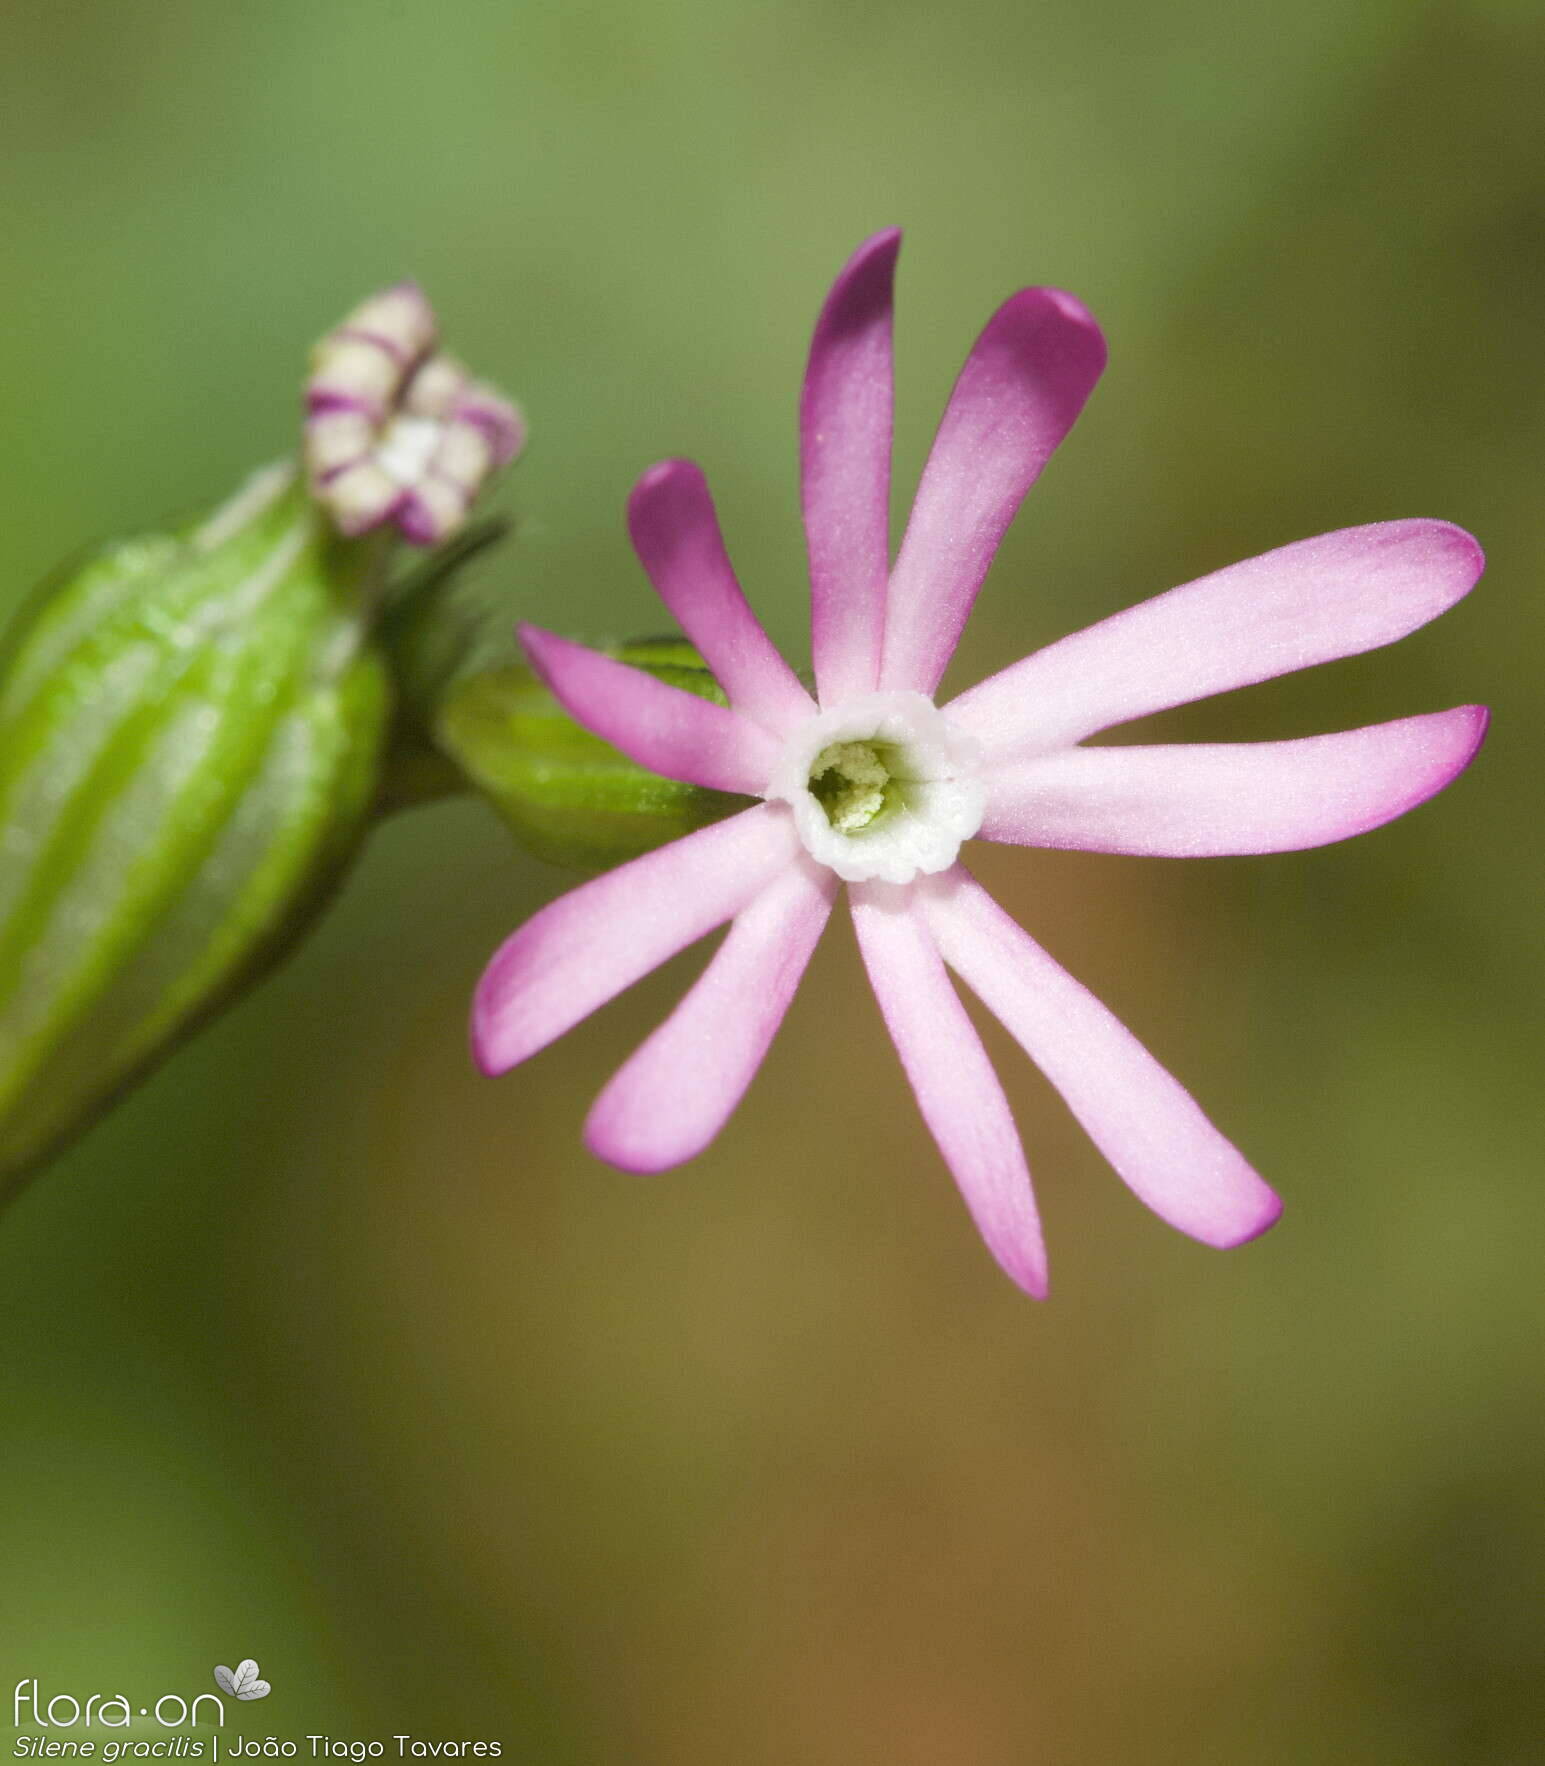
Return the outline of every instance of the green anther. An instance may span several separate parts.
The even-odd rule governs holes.
[[[825,812],[832,827],[841,833],[852,834],[870,826],[886,809],[894,793],[893,776],[877,745],[864,740],[832,743],[817,756],[810,771],[809,789]]]

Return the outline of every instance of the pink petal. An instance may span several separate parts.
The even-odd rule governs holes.
[[[918,887],[919,906],[944,958],[1041,1068],[1110,1163],[1143,1202],[1178,1229],[1216,1247],[1232,1247],[1265,1231],[1280,1214],[1280,1202],[1239,1153],[1204,1116],[1194,1101],[1107,1009],[1044,952],[961,867]]]
[[[645,768],[666,777],[724,791],[761,795],[779,756],[779,744],[764,727],[723,706],[666,683],[643,671],[525,623],[518,631],[533,666],[571,715]]]
[[[539,911],[503,944],[480,979],[473,1004],[473,1051],[479,1066],[489,1074],[505,1071],[542,1048],[667,959],[738,913],[799,850],[790,817],[781,807],[759,805],[649,853],[576,888]]]
[[[892,289],[901,232],[893,228],[867,240],[844,267],[827,297],[813,336],[801,403],[802,499],[811,566],[813,662],[820,700],[826,706],[876,688],[883,640],[889,555],[889,498],[893,400]]]
[[[851,887],[853,917],[863,958],[883,1015],[923,1115],[991,1253],[1013,1281],[1038,1299],[1047,1293],[1047,1266],[1043,1235],[1021,1143],[1005,1097],[980,1040],[946,974],[910,888],[867,883]]]
[[[988,806],[980,834],[987,839],[1048,847],[1185,857],[1284,851],[1319,845],[1371,830],[1415,807],[1446,786],[1470,763],[1484,736],[1488,715],[1484,707],[1468,706],[1306,739],[1263,743],[1077,747],[1002,766],[988,775]]]
[[[635,548],[658,594],[717,679],[736,710],[780,733],[815,709],[812,700],[766,634],[745,600],[724,546],[709,490],[699,467],[687,460],[666,460],[643,474],[631,495],[627,514]]]
[[[587,1119],[586,1143],[601,1158],[634,1172],[659,1172],[696,1155],[714,1139],[740,1101],[760,1065],[785,1014],[830,912],[836,881],[832,873],[797,861],[774,878],[736,917],[727,936],[700,978],[665,1022],[641,1046],[604,1089]]]
[[[949,715],[991,749],[1058,747],[1149,713],[1391,643],[1436,617],[1465,595],[1481,574],[1484,558],[1472,536],[1447,523],[1416,518],[1342,530],[1295,543],[1175,588],[1053,644],[979,684],[952,702]]]
[[[1026,289],[1011,297],[994,315],[971,352],[952,393],[921,482],[889,590],[881,687],[932,693],[948,663],[998,545],[1023,498],[1081,411],[1106,362],[1105,341],[1090,314],[1071,296],[1049,289]]]

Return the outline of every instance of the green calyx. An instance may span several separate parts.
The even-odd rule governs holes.
[[[374,818],[456,791],[483,795],[529,853],[562,865],[600,871],[743,808],[750,800],[653,776],[573,721],[518,655],[511,597],[459,568],[505,531],[498,522],[466,530],[396,583],[388,583],[389,538],[339,539],[288,466],[269,469],[202,524],[106,546],[61,575],[12,626],[0,655],[0,1189],[30,1173],[194,1030],[266,973],[303,935],[358,850]],[[719,687],[690,645],[674,637],[620,645],[610,653],[681,690],[724,703]]]
[[[435,742],[471,785],[489,801],[527,851],[551,863],[591,871],[603,870],[746,807],[749,800],[653,775],[575,722],[527,666],[515,663],[471,675],[457,685],[436,711]],[[678,640],[653,640],[615,647],[610,653],[682,689],[722,701],[722,693],[693,650]]]
[[[382,658],[367,637],[374,545],[339,541],[318,517],[288,468],[274,468],[199,527],[103,547],[49,588],[9,634],[0,676],[0,1178],[18,1176],[85,1124],[113,1095],[291,945],[359,842],[374,798],[391,694]]]

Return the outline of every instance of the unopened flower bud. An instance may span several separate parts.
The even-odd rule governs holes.
[[[71,1135],[194,1023],[264,969],[293,942],[357,843],[376,793],[390,694],[386,669],[366,627],[372,604],[364,578],[378,563],[378,549],[338,539],[288,464],[269,469],[196,528],[103,547],[48,592],[13,631],[0,672],[0,1180],[19,1176]]]
[[[445,696],[434,717],[434,740],[465,777],[495,808],[527,851],[554,864],[593,872],[606,869],[747,807],[748,799],[652,774],[575,721],[527,665],[513,663],[465,675]],[[609,654],[682,690],[724,704],[724,694],[692,646],[677,638],[659,638],[614,647]]]
[[[403,283],[365,300],[316,346],[306,393],[305,459],[313,496],[328,511],[339,531],[351,538],[392,522],[411,544],[435,546],[460,528],[487,478],[519,453],[526,435],[518,408],[439,348],[434,312],[417,284]]]
[[[575,721],[531,669],[516,641],[517,607],[506,584],[463,568],[498,532],[470,529],[405,585],[383,621],[380,635],[400,697],[396,738],[386,763],[383,806],[398,809],[446,792],[473,789],[491,804],[527,852],[561,866],[603,870],[745,807],[744,798],[653,775]],[[685,691],[723,704],[724,693],[694,647],[677,637],[633,641],[610,653]]]

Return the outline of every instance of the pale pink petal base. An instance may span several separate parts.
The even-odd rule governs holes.
[[[988,806],[980,832],[983,838],[1019,844],[1159,856],[1196,857],[1277,852],[1316,846],[1369,831],[1421,804],[1451,782],[1471,762],[1486,732],[1486,708],[1467,706],[1323,736],[1264,743],[1078,747],[1003,765],[988,775]]]
[[[501,1073],[542,1048],[673,955],[737,914],[779,871],[794,862],[797,846],[791,818],[781,806],[759,805],[660,848],[572,890],[537,913],[503,944],[482,976],[473,1001],[473,1054],[484,1073]]]
[[[586,1142],[596,1155],[629,1171],[653,1174],[699,1154],[719,1133],[755,1075],[786,1012],[829,915],[837,886],[833,874],[808,863],[794,862],[742,910],[703,974],[669,1017],[614,1076],[593,1107],[586,1126]]]
[[[949,703],[948,714],[992,752],[1045,752],[1144,715],[1391,643],[1437,617],[1469,591],[1481,574],[1484,558],[1472,536],[1446,522],[1416,519],[1346,529],[1291,544],[1168,591],[1048,646],[975,686]]]
[[[673,686],[645,672],[528,624],[519,626],[519,636],[533,666],[558,699],[578,721],[645,768],[669,778],[727,792],[761,796],[781,751],[775,738],[763,726],[722,705]]]
[[[942,956],[1040,1067],[1116,1171],[1141,1200],[1176,1228],[1216,1248],[1233,1247],[1268,1229],[1280,1215],[1280,1200],[1203,1114],[1192,1098],[1100,1002],[1053,961],[960,866],[953,871],[916,885],[915,899]]]
[[[852,911],[860,948],[879,1006],[923,1115],[990,1251],[1009,1277],[1033,1297],[1044,1298],[1049,1288],[1044,1240],[1024,1153],[1004,1093],[978,1036],[948,978],[924,920],[912,909],[913,890],[882,884],[864,884],[851,887]]]

